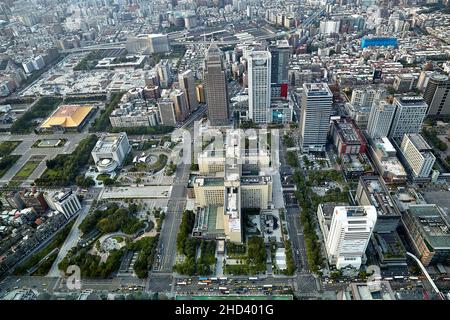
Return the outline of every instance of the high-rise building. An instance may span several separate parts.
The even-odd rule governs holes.
[[[289,59],[291,48],[289,44],[288,40],[279,40],[275,44],[270,46],[269,49],[271,53],[271,83],[275,84],[279,84],[288,83],[288,75]]]
[[[179,81],[180,87],[183,91],[187,99],[187,103],[190,113],[198,108],[198,104],[196,96],[196,92],[195,81],[193,73],[191,70],[187,70],[179,74]]]
[[[424,99],[428,106],[427,114],[435,116],[450,115],[450,77],[441,74],[437,74],[431,76],[428,81],[426,88],[423,95]]]
[[[176,124],[175,105],[173,101],[170,97],[161,97],[163,98],[159,99],[157,105],[158,105],[158,109],[160,121],[162,125],[168,126],[172,126]]]
[[[394,104],[396,108],[394,117],[389,134],[389,138],[393,138],[402,139],[405,134],[414,133],[418,133],[420,130],[427,111],[428,106],[421,97],[411,96],[406,96],[402,97],[396,97],[394,100]]]
[[[207,52],[205,62],[205,68],[204,81],[206,92],[206,98],[208,114],[208,118],[212,126],[216,126],[227,125],[229,122],[229,109],[228,92],[226,80],[225,66],[221,50],[215,44],[211,44]]]
[[[267,123],[269,117],[271,93],[271,54],[267,51],[252,51],[247,54],[248,68],[248,85],[249,107],[249,118],[256,123]]]
[[[377,220],[377,214],[375,206],[357,206],[353,207],[337,206],[334,210],[328,235],[326,242],[326,250],[330,264],[335,265],[337,269],[341,269],[350,266],[354,268],[359,269],[361,265],[363,256],[368,244]]]
[[[170,63],[168,59],[162,59],[158,64],[156,67],[157,73],[159,78],[160,84],[163,89],[165,89],[169,88],[172,83],[172,73]]]
[[[325,147],[330,121],[332,102],[333,94],[326,83],[305,83],[303,86],[303,91],[301,99],[300,124],[300,144],[303,151],[323,151]]]
[[[401,150],[406,161],[409,167],[412,171],[413,178],[425,178],[429,177],[434,164],[436,159],[432,152],[432,149],[420,134],[405,134],[401,146]]]
[[[373,104],[369,116],[367,128],[367,133],[370,138],[375,139],[385,137],[389,134],[389,132],[393,119],[395,112],[395,106],[385,101],[381,101],[377,104]]]
[[[171,98],[174,103],[175,117],[177,122],[181,122],[185,121],[188,116],[189,112],[188,105],[187,106],[186,96],[184,92],[180,90],[176,89],[171,92],[170,95]]]

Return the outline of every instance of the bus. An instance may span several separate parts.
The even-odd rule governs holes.
[[[224,291],[228,289],[225,287],[219,287],[220,292],[221,291]]]
[[[217,281],[219,279],[216,277],[212,277],[209,279],[213,282]]]
[[[418,280],[418,277],[412,276],[411,277],[410,275],[409,280]]]
[[[205,282],[200,281],[199,280],[198,285],[207,285],[207,283]]]
[[[199,281],[204,281],[208,280],[208,277],[199,277]]]
[[[187,282],[185,281],[181,281],[176,283],[178,284],[176,285],[187,285]]]
[[[399,280],[403,280],[404,278],[404,276],[394,276],[394,279]]]
[[[390,281],[394,280],[393,279],[392,277],[386,277],[385,280]]]
[[[225,277],[219,277],[219,280],[221,281],[225,281],[229,278]]]
[[[253,281],[257,281],[258,279],[258,277],[249,277],[248,280]]]

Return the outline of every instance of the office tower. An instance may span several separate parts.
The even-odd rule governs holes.
[[[363,256],[368,244],[377,220],[377,212],[375,206],[356,206],[352,207],[338,206],[334,208],[330,227],[326,244],[326,250],[330,264],[335,265],[337,269],[341,269],[350,266],[354,268],[359,269],[361,265]]]
[[[170,63],[168,59],[164,59],[160,61],[156,67],[157,73],[159,77],[160,84],[163,89],[165,89],[169,88],[172,82],[172,75]]]
[[[249,118],[256,123],[267,123],[269,116],[271,93],[271,54],[267,51],[252,51],[247,54],[248,68],[248,85],[249,107]]]
[[[430,174],[436,159],[432,152],[432,149],[420,134],[405,134],[403,140],[401,144],[401,150],[406,161],[412,172],[413,178],[428,178]]]
[[[303,91],[301,100],[300,121],[300,144],[303,151],[323,151],[325,147],[330,121],[333,94],[326,83],[305,83],[303,86]]]
[[[422,123],[426,115],[426,112],[428,107],[421,97],[409,96],[403,97],[396,97],[394,100],[394,104],[396,109],[394,117],[389,134],[389,138],[393,138],[402,139],[404,134],[413,133],[417,133],[420,131]]]
[[[369,116],[367,130],[368,136],[373,139],[385,137],[389,134],[389,132],[395,112],[395,106],[384,101],[380,101],[378,104],[374,103],[371,109]]]
[[[450,79],[447,75],[437,74],[430,77],[427,85],[423,95],[425,103],[428,105],[428,109],[427,114],[435,116],[450,115]]]
[[[188,104],[187,106],[186,96],[184,92],[180,90],[176,89],[170,93],[170,96],[174,104],[175,116],[177,122],[181,122],[185,121],[189,113]]]
[[[159,98],[158,104],[157,102],[158,108],[159,116],[161,124],[165,126],[172,126],[176,124],[176,119],[174,103],[170,97],[164,97],[160,99]]]
[[[211,44],[206,54],[205,63],[205,68],[204,81],[206,92],[206,98],[208,114],[208,118],[212,126],[216,126],[227,125],[229,122],[229,109],[228,92],[226,80],[225,67],[221,50],[215,44]]]
[[[269,48],[271,55],[271,83],[278,84],[288,83],[288,74],[289,60],[290,52],[291,48],[287,40],[279,40],[275,44],[270,46]]]
[[[180,87],[183,91],[187,99],[187,103],[189,111],[191,112],[197,109],[198,107],[198,103],[196,97],[196,92],[195,81],[193,73],[191,70],[187,70],[182,73],[179,74],[179,81]]]

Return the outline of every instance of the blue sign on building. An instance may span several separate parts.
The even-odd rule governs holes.
[[[391,37],[364,37],[361,43],[361,47],[364,48],[372,46],[392,46],[396,48],[398,47],[397,38]]]

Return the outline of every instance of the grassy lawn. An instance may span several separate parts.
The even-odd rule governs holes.
[[[108,178],[110,178],[110,175],[109,174],[101,173],[103,174],[99,174],[96,179],[99,181],[103,181]]]
[[[24,165],[14,177],[13,180],[24,180],[29,177],[40,163],[40,161],[29,161],[24,164]]]
[[[14,164],[14,163],[18,161],[18,159],[22,156],[18,155],[8,155],[0,159],[0,179]]]
[[[3,157],[8,155],[22,142],[20,141],[4,141],[0,143],[0,157]]]

